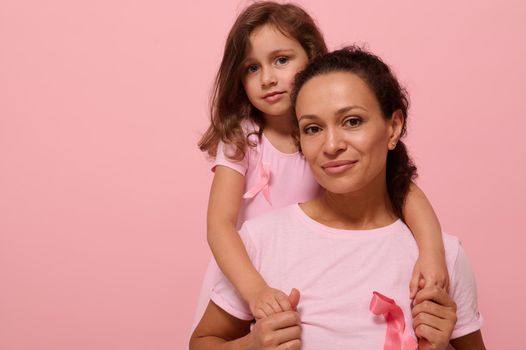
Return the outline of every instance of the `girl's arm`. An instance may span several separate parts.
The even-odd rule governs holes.
[[[412,299],[419,288],[435,284],[447,289],[449,284],[449,280],[447,268],[445,260],[445,253],[440,224],[430,203],[421,189],[417,185],[412,182],[403,209],[404,219],[415,237],[419,250],[419,257],[414,267],[410,285],[410,294]],[[424,280],[425,284],[420,280]]]
[[[245,247],[236,229],[236,223],[245,186],[245,177],[238,172],[228,167],[217,165],[210,193],[207,220],[207,236],[210,247],[219,267],[240,293],[243,298],[249,305],[251,311],[256,318],[261,318],[280,311],[291,310],[287,295],[280,291],[270,288],[252,264]]]

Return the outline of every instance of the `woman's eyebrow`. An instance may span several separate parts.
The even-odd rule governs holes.
[[[361,106],[357,105],[350,105],[352,106],[348,106],[338,109],[335,113],[335,115],[339,115],[344,114],[354,109],[360,109],[364,111],[367,111],[367,109]]]
[[[303,115],[298,118],[298,122],[299,122],[305,119],[311,120],[315,120],[319,119],[316,115],[312,115],[308,114],[307,115]]]
[[[352,105],[350,106],[342,107],[335,112],[334,115],[337,116],[344,114],[354,109],[359,109],[365,111],[367,111],[367,109],[361,106],[357,105]],[[311,114],[305,114],[307,115],[303,115],[298,118],[298,122],[304,119],[312,120],[316,120],[320,118],[319,117],[315,115]]]

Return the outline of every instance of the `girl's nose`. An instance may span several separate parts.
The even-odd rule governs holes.
[[[262,69],[261,78],[261,85],[264,87],[275,85],[277,81],[276,82],[276,77],[272,69],[268,68],[270,69]]]
[[[326,136],[324,146],[324,152],[329,155],[335,155],[347,149],[347,144],[344,138],[344,135],[342,135],[341,131],[333,128],[329,128],[326,132]]]

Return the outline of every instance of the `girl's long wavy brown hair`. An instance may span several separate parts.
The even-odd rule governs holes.
[[[299,42],[310,60],[328,52],[323,36],[312,18],[299,6],[292,4],[281,4],[269,1],[255,3],[245,9],[238,17],[230,31],[225,44],[224,52],[220,67],[215,79],[210,101],[210,125],[198,143],[200,150],[212,157],[216,156],[218,143],[221,141],[234,146],[234,153],[228,156],[233,160],[240,160],[244,158],[247,146],[255,146],[248,141],[247,136],[241,126],[241,122],[245,119],[252,119],[259,127],[259,137],[264,129],[264,120],[261,114],[249,101],[242,84],[242,69],[241,64],[245,56],[249,41],[250,34],[258,27],[268,24],[275,26],[283,34]]]

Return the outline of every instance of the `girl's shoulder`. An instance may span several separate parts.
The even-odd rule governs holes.
[[[212,170],[218,165],[223,165],[231,168],[245,175],[248,169],[249,165],[255,161],[260,153],[261,141],[259,135],[259,127],[253,120],[245,119],[240,122],[240,124],[245,140],[244,148],[242,157],[239,157],[239,150],[236,144],[224,142],[220,140],[218,145],[215,159]]]
[[[240,123],[242,129],[244,133],[248,138],[252,135],[258,136],[259,132],[260,132],[260,128],[253,120],[249,119],[243,119]]]
[[[243,119],[240,124],[244,135],[246,140],[246,146],[245,151],[248,153],[256,153],[260,152],[259,150],[262,146],[263,140],[260,126],[257,123],[250,119]]]

